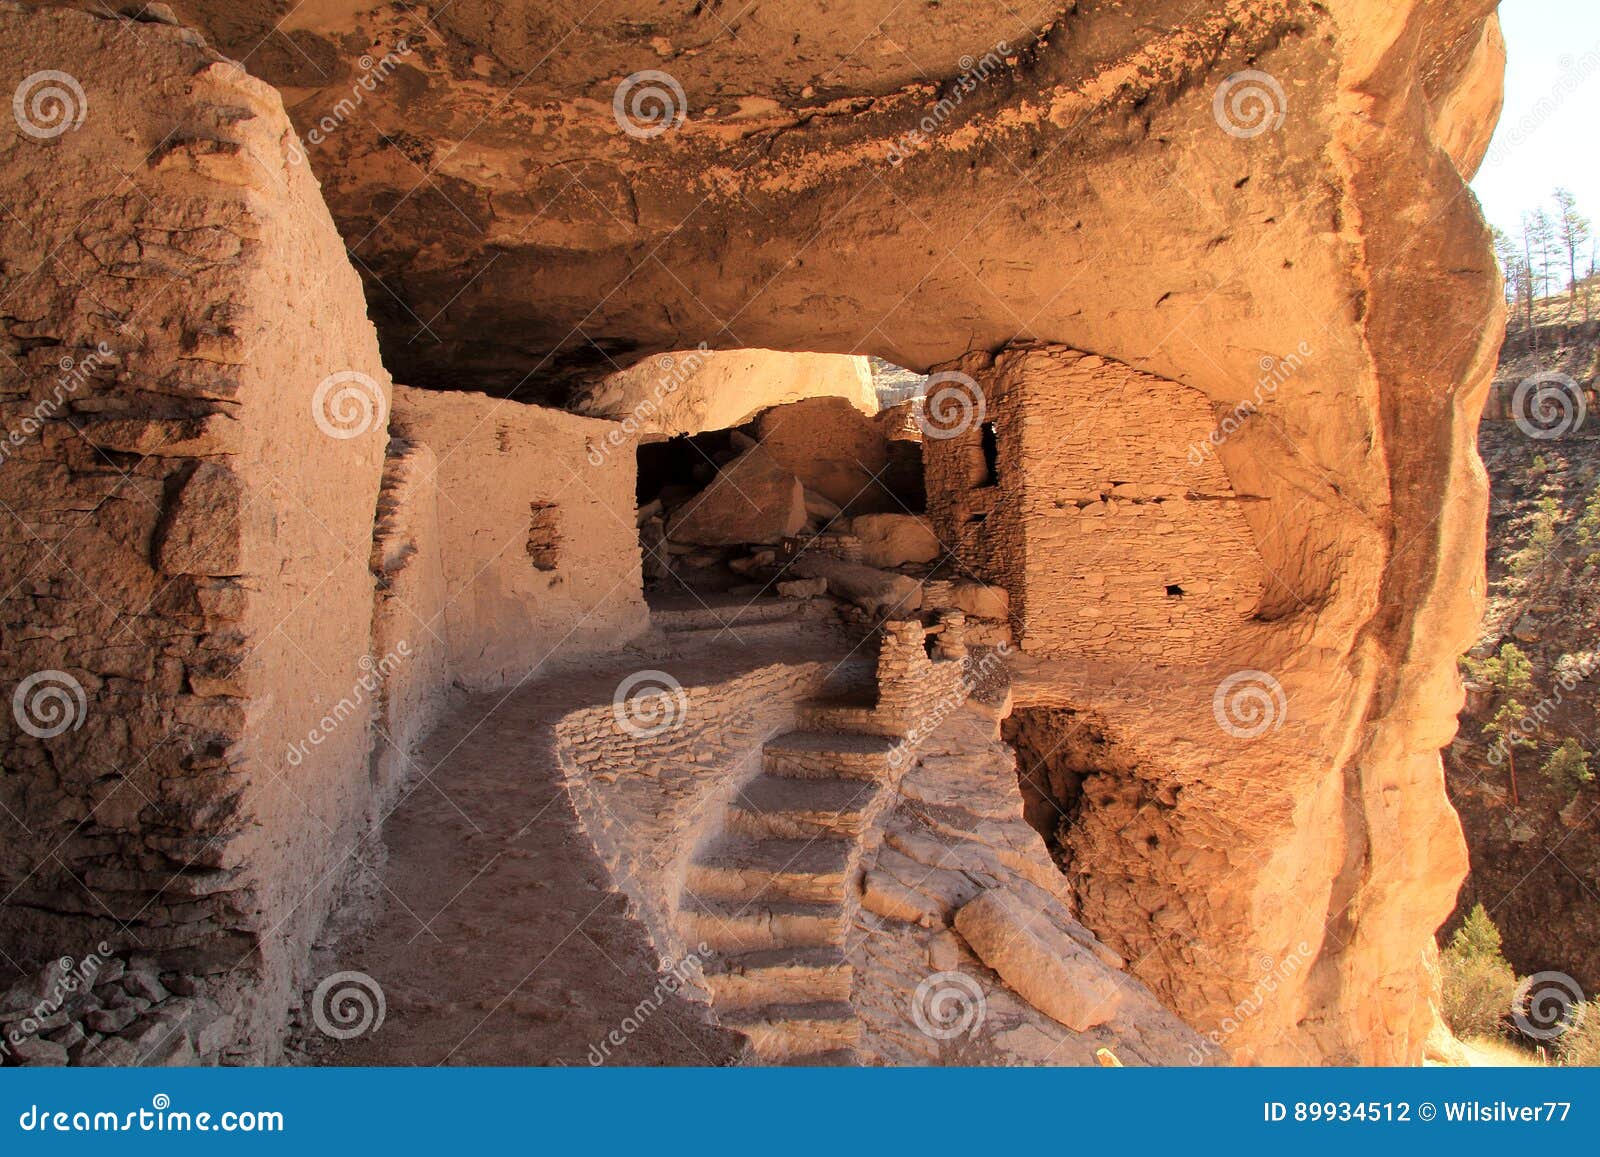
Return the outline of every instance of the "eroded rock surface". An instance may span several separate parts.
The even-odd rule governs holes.
[[[408,6],[195,0],[177,7],[246,76],[179,27],[3,6],[7,73],[77,68],[89,116],[45,146],[22,131],[5,139],[7,425],[33,414],[68,358],[91,382],[0,475],[8,507],[7,677],[66,669],[94,707],[81,730],[17,740],[5,811],[22,826],[2,928],[8,944],[99,935],[101,906],[208,975],[244,961],[279,1010],[373,800],[365,727],[338,728],[297,775],[265,762],[308,736],[360,680],[374,635],[372,541],[388,427],[340,412],[307,421],[318,382],[355,372],[371,413],[387,411],[388,378],[359,307],[359,272],[389,366],[405,381],[565,404],[653,353],[749,347],[863,356],[959,375],[1019,407],[963,439],[924,441],[939,537],[977,577],[1008,590],[1023,707],[1088,714],[1103,742],[1062,807],[1075,913],[1163,1000],[1245,1060],[1415,1062],[1433,1026],[1430,934],[1447,913],[1465,861],[1439,767],[1460,698],[1453,659],[1471,641],[1481,587],[1484,481],[1474,442],[1501,311],[1485,228],[1462,185],[1483,153],[1498,103],[1500,53],[1490,0],[1400,6],[1369,0],[1097,0],[991,9],[835,7],[827,21],[771,4],[736,14],[615,0],[578,19],[553,0],[457,0],[427,20]],[[1267,691],[1268,728],[1226,725],[1241,674]],[[667,121],[640,125],[625,89],[666,73]],[[1304,963],[1242,1022],[1260,959]],[[530,509],[518,536],[530,568],[544,558],[551,516]],[[270,1026],[258,1021],[241,1056],[265,1056]],[[708,420],[698,403],[658,433]],[[599,404],[613,422],[637,389]],[[1229,102],[1248,72],[1258,100]]]

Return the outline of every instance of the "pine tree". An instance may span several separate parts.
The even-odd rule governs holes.
[[[1514,643],[1505,643],[1496,656],[1470,665],[1471,673],[1476,677],[1490,683],[1504,700],[1482,732],[1502,746],[1507,758],[1511,807],[1521,806],[1515,755],[1517,748],[1531,749],[1536,745],[1522,725],[1528,715],[1527,709],[1518,699],[1519,694],[1533,688],[1533,673],[1531,661]]]
[[[1559,745],[1542,767],[1542,772],[1550,782],[1570,796],[1575,793],[1582,785],[1593,781],[1594,775],[1589,766],[1590,755],[1576,739],[1568,738]]]
[[[1555,221],[1556,239],[1566,256],[1569,273],[1570,300],[1572,305],[1577,305],[1579,277],[1578,268],[1578,255],[1582,248],[1589,243],[1593,235],[1592,224],[1589,218],[1578,211],[1575,195],[1564,189],[1559,188],[1553,193],[1558,212]]]
[[[1536,297],[1549,297],[1549,287],[1557,251],[1557,232],[1555,224],[1545,209],[1541,208],[1524,215],[1524,252],[1535,281]]]
[[[1502,936],[1482,904],[1478,903],[1473,908],[1450,940],[1449,951],[1460,959],[1484,959],[1502,964],[1506,963],[1502,953]]]

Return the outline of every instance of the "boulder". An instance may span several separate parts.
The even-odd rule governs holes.
[[[783,597],[806,599],[826,595],[828,588],[827,580],[820,577],[779,582],[776,586],[778,594]]]
[[[841,507],[824,496],[808,489],[804,493],[804,501],[807,514],[812,517],[826,522],[837,518],[841,513]]]
[[[798,478],[775,463],[765,449],[757,446],[729,462],[705,490],[682,506],[667,523],[667,537],[677,543],[711,546],[746,544],[775,544],[798,533],[806,523],[804,490]]]
[[[810,552],[801,556],[789,567],[789,572],[802,578],[821,578],[826,580],[828,590],[872,613],[887,611],[906,613],[921,609],[922,585],[914,579],[825,555]]]
[[[990,889],[963,906],[956,914],[955,927],[986,966],[994,970],[1015,993],[1042,1012],[1078,1033],[1109,1022],[1116,1015],[1124,996],[1118,976],[1091,951],[1055,923],[1048,911],[1030,910],[1008,892]]]
[[[1004,621],[1009,619],[1009,593],[1003,588],[973,581],[962,581],[954,584],[950,597],[954,607],[972,618]]]
[[[762,415],[758,427],[763,445],[775,461],[798,476],[806,488],[843,509],[855,512],[895,510],[899,506],[877,480],[887,464],[886,440],[877,422],[841,398],[822,396],[771,409]]]
[[[926,563],[939,559],[946,552],[925,517],[903,514],[868,514],[852,519],[851,532],[862,544],[861,561],[871,566],[893,567],[911,563]]]
[[[34,1067],[64,1067],[68,1061],[68,1052],[66,1047],[58,1043],[40,1038],[28,1038],[16,1042],[11,1046],[15,1055],[23,1065]]]

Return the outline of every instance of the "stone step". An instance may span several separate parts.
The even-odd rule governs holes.
[[[898,741],[891,737],[865,734],[793,731],[770,740],[763,746],[763,765],[767,773],[775,777],[805,779],[845,778],[881,781],[888,779],[892,768],[890,757]]]
[[[831,733],[851,733],[894,736],[899,734],[894,722],[879,717],[875,705],[868,703],[852,703],[830,700],[805,702],[800,705],[798,719],[800,728],[807,731]]]
[[[696,604],[651,611],[651,624],[670,633],[719,631],[731,627],[737,629],[778,622],[788,623],[821,621],[833,617],[832,604],[780,598],[762,598],[754,600],[708,601],[707,605]]]
[[[823,902],[755,900],[686,899],[679,911],[690,943],[704,943],[717,951],[732,953],[766,948],[837,945],[846,931],[846,910],[841,898]]]
[[[820,1001],[717,1010],[718,1019],[724,1026],[747,1034],[758,1057],[772,1063],[786,1063],[791,1058],[802,1058],[836,1050],[852,1048],[860,1041],[861,1026],[852,1006],[844,1001]]]
[[[711,642],[749,644],[792,640],[809,634],[816,628],[813,621],[799,618],[766,620],[755,622],[740,622],[724,626],[712,625],[701,627],[673,629],[670,633],[671,640],[681,643]]]
[[[807,839],[818,836],[859,837],[867,822],[870,806],[881,790],[875,782],[855,779],[800,779],[762,773],[741,789],[729,805],[726,824],[730,831],[755,838]]]
[[[842,898],[855,848],[854,842],[835,839],[792,840],[776,839],[753,839],[733,835],[721,837],[689,864],[685,889],[697,898],[723,899],[828,901]]]
[[[753,1007],[778,1003],[800,1003],[820,1001],[849,1001],[853,972],[841,948],[834,946],[767,949],[717,957],[705,965],[704,976],[718,1010]]]

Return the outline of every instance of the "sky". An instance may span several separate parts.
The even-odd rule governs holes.
[[[1600,223],[1600,0],[1504,0],[1500,10],[1508,51],[1506,105],[1489,157],[1472,185],[1490,222],[1513,234],[1519,231],[1523,211],[1548,203],[1550,190],[1560,185],[1572,190],[1586,215]]]

